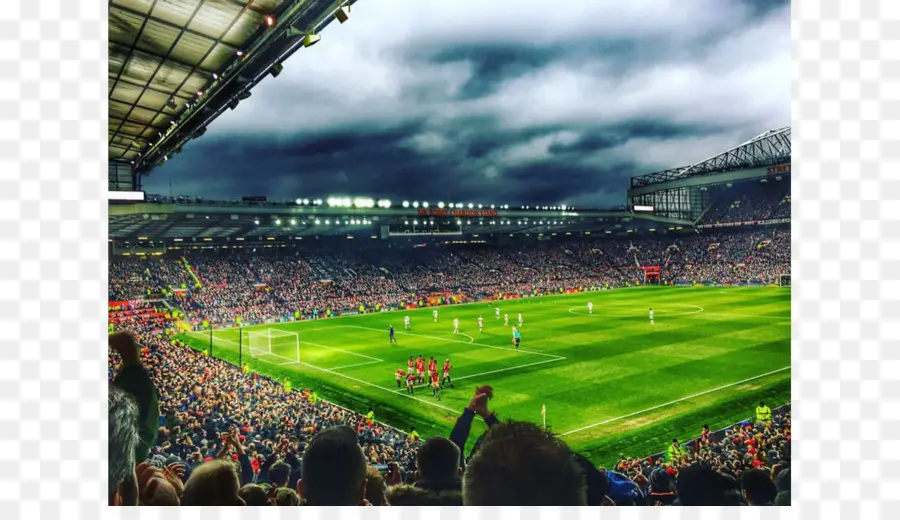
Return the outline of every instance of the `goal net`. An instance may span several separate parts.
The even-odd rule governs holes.
[[[783,287],[790,287],[791,285],[791,275],[789,274],[781,274],[779,277],[779,285]]]
[[[287,362],[300,362],[300,351],[299,334],[272,328],[262,330],[248,332],[248,337],[249,351],[252,357],[271,356],[285,360]]]

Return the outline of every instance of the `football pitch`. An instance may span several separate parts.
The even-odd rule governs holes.
[[[434,323],[431,308],[191,333],[182,337],[194,348],[209,350],[212,336],[212,355],[234,363],[248,363],[255,372],[282,380],[289,377],[295,389],[314,388],[321,397],[364,414],[371,405],[378,419],[406,431],[414,426],[422,436],[447,435],[478,385],[490,384],[496,393],[489,406],[501,418],[542,422],[541,407],[546,406],[548,427],[574,448],[599,464],[612,464],[621,453],[642,457],[665,449],[674,436],[684,440],[698,435],[704,423],[715,430],[750,416],[761,398],[773,407],[790,401],[790,288],[650,287],[495,302],[502,314],[495,319],[495,304],[479,303],[438,308],[439,320]],[[444,388],[436,400],[428,387],[418,387],[412,397],[396,385],[395,370],[406,369],[408,357],[421,355],[438,361],[451,360],[454,386]],[[520,351],[514,350],[511,328],[523,313]],[[486,426],[477,420],[469,440],[471,444]],[[395,328],[398,343],[388,343],[388,326]],[[460,319],[460,334],[453,334],[453,318]],[[411,318],[411,331],[404,330],[403,316]],[[484,333],[478,331],[477,317],[484,318]],[[503,315],[509,313],[510,327],[504,326]],[[654,324],[648,318],[649,307],[654,309]],[[593,302],[593,314],[588,313],[587,302]]]

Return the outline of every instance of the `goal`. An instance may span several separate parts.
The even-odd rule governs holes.
[[[250,355],[255,358],[263,356],[273,356],[284,360],[287,362],[300,362],[300,347],[299,336],[297,333],[270,328],[267,329],[248,332],[248,342]]]
[[[783,287],[790,287],[791,285],[791,275],[789,274],[783,274],[779,275],[779,285]]]

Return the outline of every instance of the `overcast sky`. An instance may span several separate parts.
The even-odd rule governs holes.
[[[260,194],[275,199],[359,195],[396,200],[451,200],[514,204],[541,203],[606,208],[624,203],[630,176],[699,162],[765,131],[790,124],[790,8],[787,0],[476,0],[419,1],[399,0],[358,0],[347,24],[330,23],[317,46],[294,53],[278,78],[267,77],[238,108],[221,116],[202,138],[187,143],[182,153],[144,179],[147,192],[168,195],[171,176],[174,194],[227,198]]]

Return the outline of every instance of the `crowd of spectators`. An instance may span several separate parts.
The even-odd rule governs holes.
[[[501,421],[488,406],[495,393],[490,386],[478,387],[447,437],[433,437],[425,441],[329,403],[307,390],[290,392],[286,385],[258,376],[170,341],[154,324],[131,324],[140,336],[120,332],[110,336],[109,449],[109,501],[111,505],[237,505],[276,506],[533,505],[787,505],[790,501],[790,413],[776,414],[769,420],[737,425],[718,438],[705,427],[698,441],[674,445],[668,458],[623,458],[612,469],[598,468],[558,438],[529,422]],[[489,426],[467,455],[465,449],[476,416]]]
[[[396,308],[405,304],[418,304],[431,294],[459,295],[474,301],[506,295],[527,296],[556,293],[562,290],[616,288],[645,282],[644,267],[660,266],[660,282],[673,284],[742,283],[777,284],[781,275],[790,273],[790,229],[773,231],[769,229],[704,233],[654,238],[577,240],[543,243],[525,247],[508,245],[460,248],[438,247],[415,249],[379,248],[338,251],[293,252],[281,255],[209,251],[184,257],[172,255],[142,259],[134,257],[115,257],[111,260],[110,298],[134,298],[161,288],[188,288],[169,295],[173,303],[185,312],[187,322],[198,327],[205,321],[217,325],[234,324],[239,317],[243,323],[259,323],[268,320],[309,318],[317,315]],[[200,279],[200,287],[195,286],[193,275]]]
[[[790,179],[779,181],[772,180],[767,182],[751,181],[743,182],[726,189],[710,207],[698,224],[710,224],[755,221],[789,218],[791,213],[790,196]]]

